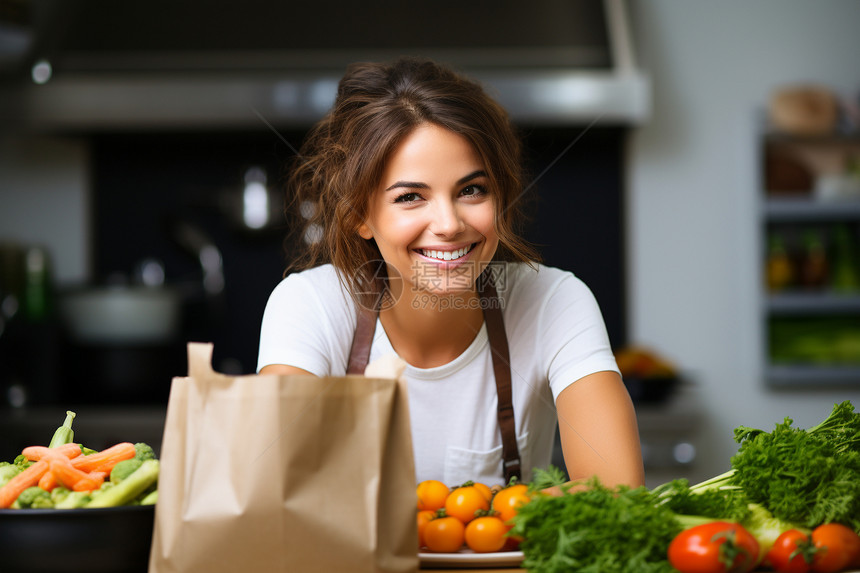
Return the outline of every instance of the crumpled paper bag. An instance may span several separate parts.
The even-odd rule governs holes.
[[[161,449],[161,471],[149,573],[258,571],[263,572],[412,572],[418,569],[414,463],[402,360],[393,357],[369,365],[364,376],[331,377],[254,375],[232,377],[212,371],[212,344],[189,343],[189,376],[173,379]]]

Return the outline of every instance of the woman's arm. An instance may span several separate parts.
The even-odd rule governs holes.
[[[632,402],[620,376],[616,372],[603,371],[588,375],[565,388],[559,395],[556,401],[561,442],[566,467],[571,481],[582,481],[596,475],[605,486],[624,484],[634,487],[644,485],[644,472],[636,417]]]
[[[313,375],[313,374],[305,370],[292,366],[280,364],[270,364],[260,369],[259,373],[262,374],[289,375],[295,374],[306,375]]]

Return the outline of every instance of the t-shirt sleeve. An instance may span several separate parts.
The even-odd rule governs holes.
[[[289,275],[277,285],[269,297],[262,319],[257,371],[269,364],[282,364],[301,368],[319,376],[343,376],[355,325],[354,313],[349,312],[351,307],[339,288],[331,284],[333,279],[322,272],[306,272]]]
[[[542,344],[549,383],[554,399],[569,385],[590,374],[603,371],[619,372],[599,306],[591,290],[578,277],[566,272],[549,290],[541,312],[539,330],[545,338]]]

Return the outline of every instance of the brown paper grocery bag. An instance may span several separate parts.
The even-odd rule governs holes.
[[[227,376],[211,370],[212,344],[189,343],[189,376],[172,380],[161,452],[161,472],[149,573],[258,571],[263,572],[410,572],[418,569],[415,511],[415,476],[405,383],[397,373],[393,377]]]

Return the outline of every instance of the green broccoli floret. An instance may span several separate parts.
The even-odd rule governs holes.
[[[36,486],[33,486],[26,489],[19,495],[15,503],[22,509],[45,507],[53,507],[53,503],[48,492]]]
[[[4,485],[13,477],[22,471],[19,467],[13,464],[6,462],[0,462],[0,488]]]
[[[136,454],[134,459],[137,459],[143,461],[151,459],[156,459],[155,453],[153,449],[150,445],[141,442],[141,443],[134,443]]]
[[[23,470],[30,466],[33,462],[27,459],[27,457],[22,454],[20,454],[14,459],[13,464],[21,470]]]
[[[137,458],[131,458],[131,459],[120,461],[114,466],[110,474],[110,483],[117,484],[124,480],[142,465],[143,461]]]
[[[34,499],[31,505],[31,509],[54,509],[55,504],[49,493],[47,496],[39,496]]]
[[[52,500],[55,505],[62,502],[68,495],[72,491],[62,486],[57,486],[52,490],[50,494]]]

